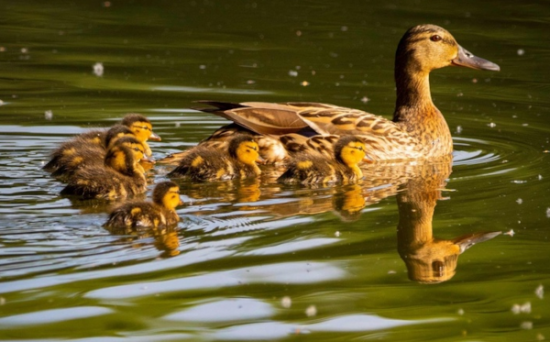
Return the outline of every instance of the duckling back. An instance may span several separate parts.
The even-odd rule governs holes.
[[[110,214],[108,221],[103,226],[108,229],[124,228],[129,229],[133,229],[145,227],[152,228],[156,228],[166,226],[167,222],[162,209],[157,205],[153,203],[142,201],[137,202],[129,202],[114,209]]]
[[[288,183],[313,184],[321,183],[320,184],[334,183],[340,180],[339,173],[336,166],[333,162],[326,157],[320,155],[298,154],[290,164],[287,170],[278,178],[277,182]]]
[[[212,150],[203,146],[197,146],[189,151],[180,162],[178,166],[167,175],[171,177],[184,176],[188,176],[194,181],[223,180],[227,180],[232,179],[238,176],[237,170],[233,164],[229,156],[221,151],[217,150]]]
[[[175,210],[176,207],[183,204],[179,194],[179,186],[175,183],[170,181],[166,181],[157,184],[153,192],[153,202],[137,201],[128,202],[114,209],[111,213],[108,221],[103,226],[109,229],[122,228],[128,230],[143,227],[155,228],[176,225],[180,220]]]
[[[69,180],[67,185],[61,192],[62,195],[74,195],[79,196],[85,199],[103,199],[112,200],[118,198],[124,198],[145,192],[147,183],[144,174],[136,168],[137,161],[129,147],[123,146],[115,146],[110,149],[105,157],[105,164],[100,166],[94,165],[78,169],[75,173]]]

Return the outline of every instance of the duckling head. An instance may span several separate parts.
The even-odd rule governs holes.
[[[161,138],[156,134],[153,131],[152,125],[149,119],[142,115],[138,114],[127,114],[122,120],[121,124],[128,127],[140,141],[144,142],[150,139],[154,141],[161,141]]]
[[[341,137],[335,144],[334,147],[334,152],[336,160],[341,163],[352,169],[357,178],[360,179],[364,176],[358,165],[366,156],[366,147],[364,142],[359,138],[355,136],[351,135]]]
[[[259,154],[259,147],[253,137],[247,136],[239,136],[232,139],[229,144],[229,154],[233,157],[245,164],[253,166],[257,168],[256,162],[262,161]]]
[[[153,192],[153,201],[154,203],[172,211],[178,206],[184,205],[180,197],[179,186],[175,183],[170,181],[166,181],[157,184]]]
[[[129,127],[123,125],[117,124],[112,127],[107,131],[105,139],[105,145],[106,147],[110,147],[117,139],[127,136],[134,136],[134,134],[129,128]]]
[[[146,151],[144,143],[140,142],[133,134],[130,136],[126,136],[119,138],[112,144],[125,146],[130,149],[134,156],[134,160],[137,164],[136,168],[141,172],[144,173],[145,169],[140,165],[144,165],[149,170],[156,162],[147,156]]]
[[[135,154],[139,156],[139,148],[137,152],[132,148],[126,146],[120,145],[115,145],[109,149],[105,157],[105,165],[109,166],[119,172],[129,176],[134,176],[136,169],[136,165],[139,160],[133,156]]]
[[[498,65],[487,60],[475,56],[471,53],[460,46],[455,39],[447,30],[435,25],[425,24],[427,25],[420,25],[410,28],[401,39],[396,54],[396,72],[401,69],[405,69],[410,73],[414,73],[422,75],[426,75],[432,70],[452,65],[468,67],[473,69],[499,71],[500,69]]]

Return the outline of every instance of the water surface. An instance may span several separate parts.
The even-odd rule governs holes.
[[[0,269],[0,339],[16,341],[209,341],[308,340],[317,341],[388,340],[526,341],[550,339],[550,306],[544,292],[549,286],[550,164],[549,87],[546,2],[509,4],[476,1],[437,3],[418,1],[402,4],[343,1],[266,2],[184,1],[80,1],[76,2],[24,0],[0,5],[4,17],[0,24]],[[72,200],[58,195],[63,186],[40,169],[51,150],[66,139],[87,129],[112,125],[126,113],[139,111],[150,118],[163,141],[151,144],[156,158],[193,146],[227,121],[189,109],[200,98],[230,101],[315,101],[362,109],[389,117],[394,106],[393,57],[397,43],[407,28],[426,21],[448,28],[465,48],[502,66],[500,74],[449,67],[431,74],[432,95],[454,134],[454,159],[419,165],[371,168],[364,185],[309,188],[282,186],[264,180],[198,185],[179,179],[186,205],[177,211],[185,219],[173,232],[114,235],[102,228],[109,206],[101,202]],[[480,242],[458,255],[445,246],[469,239]],[[158,165],[149,176],[152,182],[165,180],[170,167]],[[422,251],[413,246],[411,238],[430,235]],[[443,257],[446,263],[421,264],[433,255]],[[475,240],[487,232],[503,232],[487,241]],[[101,77],[92,67],[98,62],[104,67]]]

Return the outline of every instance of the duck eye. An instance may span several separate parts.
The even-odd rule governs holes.
[[[437,35],[434,35],[430,37],[430,40],[434,42],[438,42],[442,40],[441,36]]]

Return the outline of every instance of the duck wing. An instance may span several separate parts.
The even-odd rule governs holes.
[[[215,108],[197,108],[201,111],[218,115],[234,122],[258,134],[270,134],[279,135],[293,133],[298,133],[304,135],[312,135],[316,134],[325,135],[346,135],[350,134],[357,135],[382,134],[387,131],[397,129],[397,125],[390,120],[364,111],[322,103],[306,102],[295,102],[277,103],[255,102],[234,103],[210,101],[198,101],[212,106]]]

